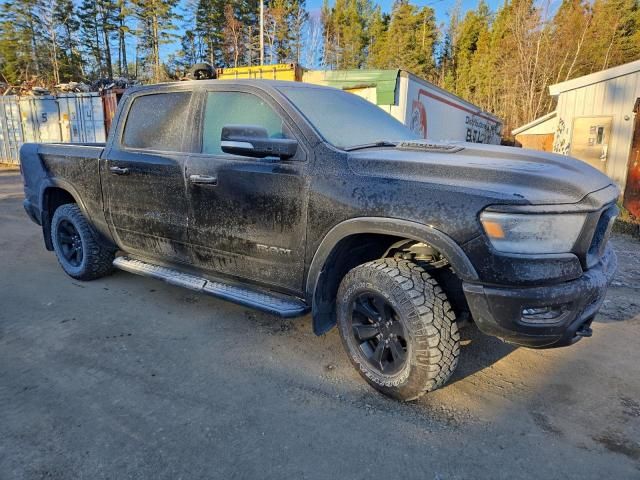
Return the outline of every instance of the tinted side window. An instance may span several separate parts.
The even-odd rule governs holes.
[[[281,117],[261,98],[252,94],[240,92],[208,92],[203,126],[202,153],[219,154],[223,153],[220,146],[221,131],[223,126],[236,124],[260,126],[266,128],[270,137],[275,138],[285,138],[287,134],[283,133],[283,123]]]
[[[135,99],[129,111],[124,130],[123,143],[126,147],[166,151],[182,151],[182,140],[186,125],[191,92],[173,92],[171,93],[161,93],[142,96]]]

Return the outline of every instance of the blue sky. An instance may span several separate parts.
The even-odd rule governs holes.
[[[448,13],[456,6],[456,1],[438,0],[410,0],[412,4],[419,6],[429,6],[435,10],[437,24],[439,27],[443,24],[447,24],[449,20]],[[460,8],[463,16],[467,10],[476,8],[480,0],[460,0]],[[168,54],[175,52],[179,47],[179,41],[161,46],[161,55],[166,58]],[[324,0],[306,0],[307,9],[311,12],[319,12]],[[384,12],[390,12],[393,4],[393,0],[374,0],[375,3],[379,4]],[[485,0],[490,7],[491,11],[495,11],[498,6],[502,4],[504,0]],[[183,32],[181,28],[177,34]],[[335,0],[330,0],[331,5]]]
[[[455,7],[456,1],[436,0],[413,0],[411,3],[418,6],[429,6],[435,10],[438,24],[444,22],[448,22],[448,18],[447,13]],[[464,12],[470,9],[474,9],[480,0],[462,0],[460,3],[461,10]],[[308,10],[320,9],[324,0],[306,0]],[[390,12],[393,4],[393,0],[383,0],[375,2],[379,4],[385,12]],[[493,12],[496,8],[504,2],[500,0],[487,0],[487,3]]]

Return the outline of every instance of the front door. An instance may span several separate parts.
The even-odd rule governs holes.
[[[599,117],[583,117],[575,118],[573,124],[572,136],[570,149],[571,156],[575,157],[589,164],[604,173],[607,173],[608,150],[608,146],[611,140],[612,117],[601,116]]]
[[[293,158],[285,161],[275,158],[259,159],[223,153],[220,147],[221,127],[230,124],[255,125],[265,127],[270,135],[295,138],[294,129],[285,119],[285,114],[274,101],[259,94],[240,91],[210,91],[205,93],[202,121],[203,129],[200,152],[191,156],[187,165],[186,173],[190,202],[190,238],[195,265],[211,271],[241,278],[246,281],[278,287],[284,291],[301,292],[304,266],[308,186],[305,174],[307,164],[306,148],[299,138],[298,152]]]
[[[124,127],[114,134],[120,138],[106,153],[106,161],[100,163],[106,213],[119,246],[127,252],[154,259],[189,262],[188,235],[188,207],[184,175],[187,156],[184,135],[189,117],[191,91],[179,91],[135,96],[130,104]]]

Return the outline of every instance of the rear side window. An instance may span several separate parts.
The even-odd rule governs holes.
[[[154,94],[137,97],[130,107],[124,130],[123,141],[124,146],[134,148],[167,151],[182,151],[182,141],[187,121],[188,109],[191,96],[191,92],[171,92]]]
[[[247,125],[260,126],[266,128],[269,136],[273,138],[283,138],[287,137],[283,130],[283,122],[280,116],[261,98],[253,94],[241,92],[208,92],[204,118],[202,146],[202,152],[210,154],[222,154],[221,145],[221,133],[224,125]]]

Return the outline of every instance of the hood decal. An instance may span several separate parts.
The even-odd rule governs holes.
[[[396,148],[402,150],[435,151],[443,153],[453,153],[458,152],[464,149],[463,146],[450,143],[429,141],[430,140],[415,140],[411,141],[404,141],[397,143]]]

